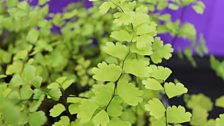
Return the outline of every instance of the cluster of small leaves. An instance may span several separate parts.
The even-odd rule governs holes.
[[[173,36],[173,39],[168,43],[170,43],[174,46],[178,38],[188,39],[191,43],[191,45],[185,49],[185,51],[179,50],[181,56],[182,58],[184,53],[186,57],[190,62],[191,62],[193,66],[197,66],[193,58],[193,51],[196,51],[198,55],[203,56],[203,55],[208,53],[204,40],[203,35],[198,39],[197,38],[197,32],[194,25],[189,22],[183,22],[183,16],[184,18],[186,12],[185,11],[186,9],[192,7],[195,12],[199,14],[203,14],[205,7],[204,3],[200,0],[153,0],[149,1],[145,0],[139,0],[142,4],[146,4],[149,11],[151,15],[153,21],[155,21],[158,25],[158,30],[157,30],[159,34],[169,34]],[[167,8],[168,9],[175,11],[180,11],[180,17],[174,20],[171,14],[166,12]]]
[[[100,63],[96,67],[92,69],[93,78],[97,81],[91,90],[81,94],[79,97],[71,97],[67,99],[74,104],[70,104],[78,107],[78,109],[73,111],[78,116],[74,123],[77,125],[112,126],[116,126],[120,125],[125,126],[130,126],[135,124],[140,125],[144,125],[146,116],[149,120],[151,125],[156,126],[165,126],[171,124],[179,124],[190,121],[191,113],[185,111],[184,106],[165,106],[158,96],[162,91],[167,95],[169,99],[184,94],[188,91],[183,84],[179,83],[165,82],[171,73],[171,69],[161,66],[156,65],[164,59],[169,59],[173,50],[170,44],[165,44],[157,37],[156,24],[152,21],[147,13],[148,11],[143,10],[144,5],[139,6],[136,1],[122,0],[112,0],[103,3],[100,7],[101,12],[106,13],[113,13],[114,18],[113,22],[115,26],[110,36],[114,39],[106,44],[102,47],[103,51],[107,54],[110,60],[105,60]]]
[[[192,110],[192,116],[191,123],[190,121],[191,126],[220,126],[224,124],[223,114],[220,114],[218,118],[214,119],[208,118],[209,116],[209,111],[210,113],[213,109],[213,103],[210,99],[210,98],[202,94],[193,94],[195,95],[191,95],[188,99],[187,97],[186,103],[188,108]],[[224,96],[220,96],[222,97],[217,98],[215,104],[215,106],[220,108],[224,108]]]
[[[104,30],[104,25],[111,24],[108,21],[112,16],[94,12],[99,8],[95,7],[86,10],[82,5],[78,3],[67,8],[64,13],[53,14],[49,14],[47,0],[39,0],[38,6],[30,6],[26,0],[8,0],[6,1],[0,1],[0,65],[0,125],[3,126],[13,125],[17,126],[22,125],[39,126],[43,125],[47,122],[53,125],[69,125],[71,116],[69,119],[70,112],[68,111],[69,107],[66,99],[68,94],[73,94],[75,95],[83,90],[82,88],[89,87],[86,85],[91,85],[95,82],[90,77],[89,73],[87,72],[91,65],[100,58],[99,47],[96,45],[91,45],[92,41],[103,42],[108,39],[103,37],[107,30]],[[55,117],[59,121],[54,124],[53,120],[49,120],[49,116]],[[60,27],[59,33],[55,34],[54,27]],[[67,111],[62,116],[60,115],[62,111]],[[92,59],[90,60],[85,60],[83,59]],[[48,110],[50,113],[48,116]]]

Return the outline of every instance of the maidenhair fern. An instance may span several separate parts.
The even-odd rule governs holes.
[[[92,96],[85,98],[77,99],[78,109],[77,116],[78,120],[74,121],[80,125],[94,124],[96,126],[131,125],[135,124],[140,125],[141,119],[143,123],[145,113],[149,119],[153,118],[154,119],[149,121],[154,125],[158,125],[157,123],[164,125],[182,123],[190,121],[191,116],[190,112],[186,112],[184,107],[180,106],[164,106],[162,102],[159,98],[158,93],[163,90],[163,84],[171,73],[171,69],[153,64],[154,63],[160,63],[163,58],[169,59],[173,50],[169,44],[163,45],[163,42],[157,37],[156,24],[151,20],[146,11],[140,10],[143,5],[139,6],[135,1],[118,0],[106,1],[100,6],[101,12],[107,13],[112,12],[114,16],[114,24],[116,26],[110,35],[114,40],[105,44],[102,50],[117,61],[115,62],[102,61],[94,68],[92,69],[93,77],[97,81],[90,92],[92,92]],[[164,87],[165,91],[169,98],[181,95],[187,92],[187,89],[181,84],[166,83]],[[143,97],[143,95],[147,95],[151,91],[158,92],[150,97]],[[137,115],[132,118],[126,118],[126,113]],[[154,86],[151,86],[150,80],[154,82]],[[149,62],[151,58],[153,62]]]
[[[63,13],[53,14],[49,12],[48,0],[40,0],[36,6],[30,6],[28,0],[2,0],[0,6],[0,104],[0,126],[40,126],[44,125],[61,126],[130,126],[134,125],[141,126],[145,125],[156,126],[165,126],[172,125],[179,126],[185,123],[189,123],[193,126],[203,125],[212,126],[222,126],[224,122],[224,115],[222,114],[216,119],[208,119],[208,113],[213,109],[211,100],[202,94],[189,96],[185,99],[187,108],[192,110],[192,114],[180,105],[169,105],[169,99],[180,96],[187,93],[188,89],[179,82],[166,82],[172,72],[170,68],[158,65],[164,60],[168,60],[172,55],[173,49],[170,44],[164,44],[158,34],[165,33],[189,39],[195,41],[195,30],[193,25],[189,23],[183,24],[180,21],[172,22],[169,14],[161,15],[161,11],[167,8],[175,10],[181,7],[191,6],[195,9],[197,13],[202,13],[204,9],[204,5],[201,1],[191,0],[176,0],[170,2],[166,0],[153,0],[149,1],[143,0],[121,0],[95,1],[94,6],[88,9],[83,8],[83,3],[70,4]],[[215,106],[223,108],[224,104],[223,96],[216,100]],[[202,35],[201,40],[202,45],[198,46],[198,52],[206,52],[206,48],[203,45],[204,41]],[[192,60],[192,52],[189,48],[186,52],[188,58]],[[160,21],[166,21],[162,25]]]

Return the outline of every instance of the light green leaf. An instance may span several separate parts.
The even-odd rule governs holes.
[[[20,75],[16,74],[14,75],[13,75],[12,79],[10,81],[10,86],[15,87],[19,87],[19,86],[24,84],[24,82]]]
[[[150,23],[150,19],[148,15],[145,13],[140,12],[136,12],[132,14],[133,19],[131,20],[133,20],[132,23],[134,27],[135,27],[139,26],[143,24],[147,24]]]
[[[38,31],[35,29],[31,29],[28,33],[27,37],[27,41],[32,42],[30,43],[35,43],[38,39],[39,35],[39,31]]]
[[[193,109],[191,123],[193,126],[198,126],[202,125],[205,126],[207,122],[208,113],[207,110],[204,109],[199,107],[197,107]]]
[[[28,55],[28,51],[26,50],[22,50],[18,52],[17,52],[15,56],[14,55],[13,60],[18,60],[19,59],[24,60]]]
[[[195,94],[197,95],[192,95],[190,99],[187,104],[187,107],[193,109],[199,107],[204,109],[208,111],[211,111],[213,107],[213,104],[209,97],[206,96],[202,94]]]
[[[114,90],[114,83],[108,83],[110,84],[105,84],[107,85],[100,84],[93,86],[93,92],[95,93],[95,97],[94,98],[97,103],[101,106],[106,106],[109,102],[112,97]]]
[[[130,42],[132,38],[131,34],[129,33],[125,30],[120,30],[118,31],[113,31],[110,36],[112,38],[116,39],[116,40],[121,42],[125,41]]]
[[[79,104],[70,104],[68,108],[68,109],[71,115],[72,114],[77,114],[78,112],[78,110]]]
[[[85,123],[89,122],[97,108],[98,108],[98,105],[94,102],[91,100],[86,100],[82,101],[79,107],[79,111],[77,115],[77,118],[81,120],[80,121],[81,123]]]
[[[103,110],[102,110],[94,116],[93,120],[94,126],[107,126],[107,124],[108,124],[110,120],[108,115],[107,112],[106,112]]]
[[[172,72],[170,69],[165,67],[159,66],[158,67],[154,65],[150,65],[149,68],[149,72],[150,76],[156,79],[163,80],[164,81],[169,77]]]
[[[152,46],[152,48],[153,54],[150,56],[153,62],[157,64],[157,63],[161,63],[162,62],[162,58],[166,59],[166,60],[170,58],[172,55],[173,49],[170,44],[163,45],[163,43],[160,39],[160,38],[157,37],[157,39],[156,37]]]
[[[29,115],[29,125],[32,126],[40,126],[44,125],[47,120],[46,116],[45,116],[44,112],[40,111],[36,112],[30,114],[32,115]]]
[[[59,103],[55,105],[54,104],[53,108],[51,108],[49,112],[50,112],[50,116],[54,117],[58,117],[61,113],[65,111],[65,108],[63,104]]]
[[[39,3],[37,4],[42,5],[46,3],[50,1],[48,0],[39,0]]]
[[[124,59],[127,55],[129,50],[127,46],[126,48],[126,46],[121,44],[122,43],[117,43],[115,44],[111,42],[107,42],[105,46],[103,48],[104,52],[105,52],[110,55],[120,59]]]
[[[70,122],[70,119],[66,116],[61,116],[59,121],[53,124],[52,126],[69,126]]]
[[[149,35],[143,35],[138,37],[137,38],[136,47],[139,49],[143,49],[147,47],[151,46],[151,44],[153,41],[153,37]]]
[[[35,76],[36,68],[34,66],[27,64],[26,64],[24,69],[22,73],[22,77],[26,82],[31,84],[33,79]]]
[[[33,92],[33,91],[30,86],[26,85],[22,85],[24,86],[20,89],[20,95],[21,99],[28,99],[32,96]]]
[[[181,37],[189,39],[189,40],[194,41],[196,40],[196,30],[194,26],[195,25],[193,25],[189,23],[185,23],[180,29],[179,34]]]
[[[204,13],[205,5],[202,1],[197,1],[195,5],[192,6],[195,11],[199,14],[203,14]]]
[[[42,80],[43,80],[41,76],[37,76],[33,78],[32,83],[36,88],[39,88],[41,86]]]
[[[114,65],[116,64],[111,64],[107,65],[107,63],[103,62],[101,64],[100,62],[97,66],[99,67],[97,68],[93,68],[92,71],[94,75],[93,74],[93,78],[99,81],[116,81],[119,77],[120,76],[122,71],[120,66]]]
[[[139,35],[149,34],[153,36],[156,34],[156,24],[154,23],[150,23],[152,24],[143,24],[137,27],[137,29],[136,34]]]
[[[15,61],[17,62],[13,62],[13,64],[7,66],[6,75],[10,75],[15,73],[19,73],[18,74],[22,71],[23,63],[20,61]]]
[[[53,100],[58,101],[62,95],[62,93],[60,89],[58,88],[50,88],[48,92],[48,94]]]
[[[138,105],[138,103],[142,101],[141,95],[142,97],[142,91],[140,90],[136,87],[135,86],[134,84],[130,83],[129,84],[127,79],[123,77],[124,78],[122,78],[118,81],[117,88],[117,94],[128,104],[134,106]]]
[[[113,99],[109,105],[107,109],[107,112],[109,116],[116,117],[120,116],[122,114],[122,110],[123,108],[119,102],[116,98],[113,98]]]
[[[215,104],[218,108],[219,107],[224,108],[224,96],[220,96],[222,97],[217,98]]]
[[[181,95],[188,92],[188,89],[184,87],[184,85],[180,83],[177,83],[175,84],[171,82],[167,83],[166,82],[164,86],[165,90],[165,91],[167,95],[169,98],[173,98],[173,97]]]
[[[99,8],[101,13],[107,13],[109,9],[110,9],[112,4],[110,3],[112,2],[104,2]]]
[[[115,13],[114,16],[116,19],[114,19],[113,23],[119,26],[124,25],[130,25],[128,24],[132,23],[133,17],[134,12],[130,11],[132,12],[125,12],[127,13],[119,12]]]
[[[124,121],[118,118],[114,118],[112,119],[111,119],[108,125],[109,126],[131,126],[131,123],[128,121]]]
[[[152,47],[151,46],[143,48],[144,49],[139,49],[136,47],[136,43],[132,43],[134,44],[131,44],[130,51],[137,54],[141,55],[145,55],[150,56],[153,52],[152,51]]]
[[[219,116],[220,117],[216,119],[216,126],[223,126],[224,122],[224,114],[220,114]]]
[[[166,110],[164,106],[160,100],[156,98],[151,99],[153,100],[149,100],[148,104],[145,105],[145,109],[151,113],[149,114],[157,119],[161,119],[160,118],[164,117],[165,113]]]
[[[168,123],[180,123],[189,122],[191,120],[191,116],[192,116],[190,112],[185,112],[185,108],[181,106],[175,107],[177,106],[171,106],[173,107],[168,107],[167,110],[167,119]]]
[[[156,81],[158,80],[151,78],[146,79],[148,80],[143,80],[142,82],[145,86],[146,89],[155,90],[163,90],[163,88],[159,81]]]
[[[179,6],[175,4],[171,4],[171,3],[167,6],[172,10],[178,10],[179,8]]]
[[[148,72],[149,74],[149,66],[148,68],[149,63],[149,59],[147,58],[137,58],[139,59],[131,58],[127,58],[124,62],[124,68],[123,68],[126,73],[129,73],[139,77],[147,77],[149,76]]]

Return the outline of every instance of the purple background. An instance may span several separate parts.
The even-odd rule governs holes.
[[[194,24],[198,32],[199,33],[203,33],[206,41],[206,45],[208,46],[209,54],[220,55],[224,56],[224,31],[223,33],[224,27],[224,0],[202,0],[205,2],[206,6],[205,13],[202,15],[196,14],[191,7],[187,7],[184,13],[183,19],[184,23],[185,21],[190,22]],[[58,12],[62,12],[64,7],[68,4],[74,2],[80,1],[80,0],[50,0],[49,4],[50,10],[50,12],[56,13]],[[190,44],[190,42],[185,40],[181,39],[178,38],[176,44],[175,42],[174,48],[184,48]],[[174,18],[175,19],[180,17],[180,11],[174,11],[168,10],[168,12],[172,14]],[[166,41],[171,41],[172,37],[167,36],[163,37],[165,42]],[[91,3],[86,0],[81,0],[85,2],[86,7],[92,6],[91,5]],[[31,0],[33,4],[35,4],[37,0]]]

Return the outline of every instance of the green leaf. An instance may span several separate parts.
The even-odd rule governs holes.
[[[40,2],[37,4],[42,5],[46,3],[50,1],[48,0],[37,0]]]
[[[179,8],[179,6],[175,4],[169,4],[168,7],[172,10],[178,10]]]
[[[13,75],[12,79],[10,81],[10,86],[15,87],[19,87],[19,86],[24,84],[24,82],[20,75],[16,74],[14,75]]]
[[[114,83],[108,83],[110,84],[105,84],[107,85],[100,84],[93,86],[93,92],[95,93],[95,97],[94,98],[97,103],[101,106],[106,106],[109,102],[112,97],[114,90]]]
[[[79,104],[70,104],[68,109],[71,115],[72,114],[77,114],[78,112],[78,110]]]
[[[93,78],[99,81],[116,81],[119,77],[120,76],[122,71],[120,66],[118,66],[114,64],[109,64],[108,66],[105,62],[101,62],[103,63],[99,63],[98,66],[97,64],[98,68],[93,68],[92,71],[94,75],[93,74]]]
[[[152,48],[153,54],[150,56],[153,62],[157,64],[157,63],[161,63],[162,62],[162,58],[165,58],[167,61],[172,55],[173,49],[170,44],[163,45],[163,42],[159,39],[161,38],[155,38],[154,42],[152,46]]]
[[[133,17],[134,12],[130,11],[132,12],[121,13],[123,12],[118,12],[114,14],[114,17],[117,19],[114,19],[113,23],[119,26],[124,25],[130,25],[128,24],[132,23]]]
[[[33,91],[30,86],[26,85],[25,85],[20,89],[20,93],[21,99],[28,99],[32,96],[33,92]]]
[[[149,56],[153,53],[152,50],[151,46],[143,48],[144,49],[139,49],[136,47],[136,43],[132,43],[134,44],[131,44],[130,51],[133,53],[135,53],[139,55],[144,55],[142,56],[146,55]]]
[[[149,72],[150,76],[156,79],[163,80],[164,81],[169,77],[172,72],[169,68],[161,67],[163,66],[158,66],[158,67],[154,65],[150,65],[149,68]]]
[[[26,64],[24,69],[22,73],[22,78],[28,83],[32,83],[32,81],[35,76],[36,68],[34,66],[27,64]]]
[[[32,115],[29,115],[29,125],[32,126],[40,126],[44,125],[47,120],[46,116],[45,116],[44,112],[40,111],[36,112],[30,114]]]
[[[108,124],[110,120],[108,115],[107,112],[106,112],[103,110],[102,110],[94,116],[92,120],[93,120],[94,126],[107,126],[107,124]]]
[[[137,29],[136,34],[139,35],[149,34],[153,36],[156,34],[156,24],[152,23],[150,24],[143,24],[137,27]]]
[[[34,94],[33,99],[44,99],[45,94],[44,94],[43,90],[39,89],[34,89]]]
[[[151,78],[146,79],[148,80],[143,80],[142,82],[145,86],[146,89],[155,90],[163,90],[163,88],[159,81],[156,81],[158,80]]]
[[[215,104],[218,108],[219,107],[224,108],[224,96],[220,96],[222,97],[217,98]]]
[[[66,116],[61,116],[59,121],[53,124],[52,126],[69,126],[70,122],[69,118]]]
[[[10,75],[15,73],[19,73],[18,74],[22,71],[23,63],[20,61],[15,61],[17,62],[13,62],[13,64],[7,66],[6,75]]]
[[[74,79],[69,79],[66,77],[61,77],[57,79],[56,82],[58,82],[63,89],[64,90],[65,90],[69,87],[71,86],[71,85],[74,81]]]
[[[223,126],[224,122],[224,114],[220,114],[219,116],[220,117],[216,119],[216,126]]]
[[[35,43],[38,39],[39,35],[39,31],[38,31],[35,29],[31,29],[28,33],[27,37],[27,41],[29,41],[31,43]]]
[[[50,116],[54,117],[58,117],[61,113],[65,111],[65,108],[63,104],[59,103],[55,105],[54,104],[53,108],[51,108],[49,112],[50,112]]]
[[[137,27],[143,24],[147,24],[150,23],[150,19],[148,15],[146,13],[136,12],[130,15],[133,17],[132,21],[133,19],[132,23],[134,27]]]
[[[149,100],[148,104],[145,105],[145,109],[151,113],[149,114],[157,119],[161,119],[160,118],[164,117],[165,113],[166,110],[164,106],[160,100],[156,98],[151,99],[153,100]]]
[[[185,23],[180,29],[179,34],[181,37],[189,39],[189,40],[194,41],[196,40],[196,30],[194,26],[195,25],[193,25],[189,23]]]
[[[99,8],[101,13],[107,13],[109,9],[110,9],[112,4],[110,3],[112,2],[104,2]]]
[[[99,107],[96,103],[91,100],[86,100],[82,101],[79,107],[79,111],[77,115],[77,118],[80,119],[80,122],[83,123],[89,122],[97,108]]]
[[[164,87],[165,89],[165,91],[167,95],[169,98],[174,98],[172,97],[178,96],[184,94],[188,92],[188,89],[184,87],[184,85],[180,83],[177,83],[175,84],[171,82],[169,83],[165,83]]]
[[[167,119],[168,123],[180,123],[189,122],[191,119],[191,115],[192,117],[191,113],[187,112],[185,112],[185,108],[181,106],[175,107],[177,106],[171,106],[173,107],[168,107],[167,110]]]
[[[120,59],[124,59],[127,55],[129,51],[128,47],[125,47],[127,46],[120,44],[122,43],[117,43],[115,44],[111,42],[107,42],[105,46],[103,48],[104,52],[105,52],[110,55]]]
[[[192,6],[195,11],[199,14],[203,14],[204,13],[205,5],[202,1],[197,1],[195,5]]]
[[[37,76],[33,78],[32,83],[36,88],[39,88],[41,85],[43,79],[41,78],[43,77]]]
[[[134,106],[138,105],[138,103],[142,101],[141,95],[142,97],[142,91],[140,90],[136,87],[135,86],[134,84],[130,83],[127,82],[129,81],[125,78],[123,77],[118,81],[117,88],[117,93],[124,101],[125,102],[130,105]]]
[[[149,66],[148,68],[149,63],[149,59],[147,58],[137,58],[139,59],[131,58],[127,58],[124,62],[124,66],[123,70],[127,73],[129,73],[139,77],[147,77],[149,76],[148,72],[149,74]]]
[[[121,115],[122,114],[122,110],[123,108],[119,102],[116,98],[113,98],[113,99],[109,105],[107,109],[107,112],[109,116],[113,117],[117,117]]]
[[[197,107],[193,109],[191,123],[192,125],[197,126],[204,125],[202,126],[206,125],[207,121],[208,114],[207,110],[204,109],[199,107]]]
[[[137,38],[136,47],[139,49],[143,49],[147,47],[151,46],[151,44],[153,41],[153,37],[149,35],[143,35],[138,37]]]
[[[48,94],[53,100],[58,101],[62,95],[62,93],[60,89],[58,88],[50,88],[48,92]]]
[[[193,109],[199,107],[204,109],[208,111],[211,111],[213,107],[213,104],[209,97],[206,96],[202,94],[195,94],[197,95],[192,95],[190,99],[187,104],[187,107]]]
[[[125,121],[118,118],[112,118],[109,123],[108,126],[131,126],[131,123],[129,121]]]
[[[113,31],[110,36],[110,37],[115,39],[116,40],[121,42],[125,41],[130,42],[132,38],[131,34],[130,34],[125,30],[120,30],[118,31]]]
[[[28,51],[26,50],[22,50],[18,52],[17,52],[15,56],[14,55],[13,60],[18,60],[19,59],[24,60],[28,55]]]

